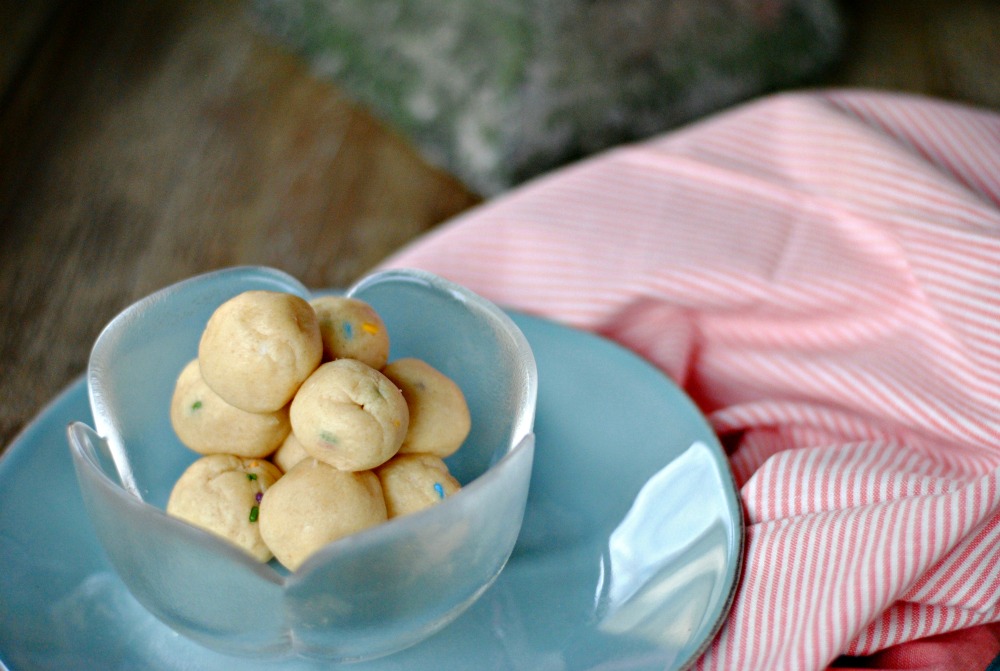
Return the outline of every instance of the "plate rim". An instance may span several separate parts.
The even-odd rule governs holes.
[[[578,328],[547,317],[520,310],[503,307],[504,311],[513,317],[520,329],[519,319],[525,319],[554,331],[567,331],[618,351],[622,355],[656,372],[684,403],[686,412],[694,416],[711,439],[709,446],[715,454],[717,464],[725,475],[724,494],[733,512],[731,519],[733,523],[728,545],[731,551],[732,563],[726,577],[725,594],[720,603],[720,612],[698,647],[676,669],[689,669],[711,645],[725,624],[737,595],[743,575],[746,540],[745,509],[732,466],[721,442],[702,411],[682,387],[661,369],[634,351],[614,340],[599,333]],[[40,440],[37,434],[51,430],[49,424],[65,405],[87,399],[86,374],[81,372],[39,408],[35,415],[21,428],[0,454],[0,483],[10,477],[31,448],[32,443]],[[8,669],[5,652],[0,649],[0,669]],[[316,294],[335,290],[314,290]]]

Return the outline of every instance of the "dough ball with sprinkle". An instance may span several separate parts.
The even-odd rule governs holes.
[[[426,454],[399,454],[375,470],[381,484],[386,503],[388,516],[391,518],[419,511],[436,504],[460,490],[460,483],[452,476],[443,460],[437,456]]]
[[[309,301],[317,315],[324,347],[324,360],[333,360],[343,358],[356,359],[377,370],[385,366],[388,359],[390,344],[388,333],[382,319],[370,304],[358,299],[336,296],[322,296]]]
[[[289,433],[282,443],[271,456],[271,461],[283,472],[288,472],[299,462],[306,458],[310,458],[310,455],[296,438],[294,433]]]
[[[456,452],[470,432],[471,420],[469,409],[462,391],[454,381],[424,361],[413,358],[403,358],[390,363],[383,369],[383,373],[400,389],[407,403],[409,414],[409,425],[408,432],[400,448],[400,453],[420,453],[431,454],[444,458]]]
[[[315,312],[305,300],[292,294],[268,291],[247,291],[223,303],[211,316],[201,337],[198,354],[203,380],[226,402],[248,412],[274,412],[285,406],[291,399],[300,385],[321,362],[323,345]]]
[[[314,553],[326,544],[380,523],[388,518],[379,479],[370,471],[354,472],[342,471],[311,458],[301,461],[268,490],[261,504],[259,522],[262,537],[275,556],[284,566],[294,571]]]
[[[273,555],[261,536],[259,525],[259,512],[264,493],[281,477],[280,471],[267,460],[245,459],[232,455],[214,454],[199,458],[186,469],[173,488],[166,507],[167,513],[211,532],[233,543],[261,562],[269,561]]]
[[[178,377],[171,403],[170,412],[171,423],[181,442],[199,454],[231,454],[242,457],[253,458],[265,457],[274,452],[291,431],[287,407],[271,413],[250,413],[228,404],[205,383],[201,376],[198,361],[194,360],[187,364]]]
[[[344,471],[358,471],[371,469],[383,463],[396,454],[407,432],[409,421],[407,405],[399,389],[378,371],[354,359],[339,359],[321,365],[302,385],[291,404],[290,417],[295,437],[312,457]]]

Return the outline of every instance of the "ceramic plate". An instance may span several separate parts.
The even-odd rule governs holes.
[[[712,639],[729,609],[740,568],[743,532],[740,503],[724,453],[697,409],[670,380],[633,354],[605,340],[537,318],[513,314],[534,350],[539,372],[535,462],[524,524],[512,557],[498,580],[468,612],[432,638],[401,653],[349,667],[358,671],[487,668],[573,671],[592,668],[679,669],[689,665]],[[84,383],[80,379],[54,400],[8,449],[0,463],[0,662],[12,671],[47,669],[320,669],[330,665],[299,658],[271,662],[223,656],[184,639],[147,613],[132,597],[107,563],[85,516],[66,441],[66,426],[75,419],[92,423]]]

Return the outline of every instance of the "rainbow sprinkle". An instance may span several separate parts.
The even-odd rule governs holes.
[[[353,337],[353,328],[351,323],[347,321],[342,322],[342,327],[344,335],[347,340],[351,340]]]
[[[255,505],[251,508],[249,516],[249,521],[252,523],[258,522],[257,521],[259,513],[259,507]]]
[[[379,328],[375,324],[368,322],[363,322],[361,325],[362,330],[369,334],[374,335],[379,332]]]
[[[258,479],[258,478],[257,474],[253,473],[247,473],[246,476],[249,481],[254,481]]]
[[[442,485],[438,482],[435,482],[433,488],[437,493],[440,499],[445,498],[445,493]]]

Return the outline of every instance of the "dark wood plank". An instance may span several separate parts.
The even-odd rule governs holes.
[[[53,22],[58,20],[58,16],[65,4],[64,0],[34,0],[30,2],[15,0],[0,0],[0,42],[3,46],[0,50],[0,101],[4,92],[13,90],[17,86],[17,81],[31,61],[51,30]]]
[[[6,445],[26,420],[85,367],[90,345],[107,319],[136,298],[192,274],[235,264],[263,264],[284,269],[311,286],[344,286],[409,239],[476,202],[477,198],[453,179],[425,164],[406,143],[340,96],[332,86],[311,76],[300,62],[255,32],[240,2],[107,2],[79,7],[66,23],[73,27],[53,36],[46,62],[58,61],[59,68],[42,68],[49,80],[27,87],[5,116],[4,136],[18,139],[0,146],[0,302],[0,445]]]
[[[1000,3],[995,0],[912,0],[902,3],[891,0],[845,0],[843,4],[848,30],[845,56],[841,65],[830,77],[829,84],[919,93],[1000,110],[1000,49],[997,45],[1000,34]]]

